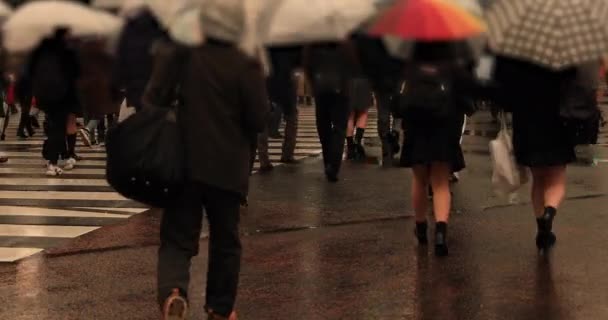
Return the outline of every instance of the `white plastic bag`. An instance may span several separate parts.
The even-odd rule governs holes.
[[[512,136],[508,128],[505,114],[501,112],[500,120],[501,124],[501,128],[496,139],[491,141],[489,145],[493,166],[492,184],[494,189],[497,194],[505,196],[512,196],[522,185],[526,184],[529,178],[527,170],[517,165],[513,149]]]
[[[127,103],[126,99],[124,99],[121,105],[119,114],[118,121],[120,123],[127,119],[128,118],[132,115],[135,114],[136,111],[134,107],[129,107],[127,104]]]

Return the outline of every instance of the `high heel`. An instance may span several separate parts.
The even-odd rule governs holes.
[[[443,257],[448,256],[447,235],[447,223],[443,222],[439,222],[436,224],[435,247],[435,255],[438,257]]]
[[[537,218],[537,227],[538,229],[536,239],[536,245],[539,250],[547,250],[551,248],[555,245],[556,241],[556,235],[552,232],[553,220],[557,213],[556,208],[552,207],[546,207],[543,215],[539,218]]]
[[[414,230],[414,233],[418,241],[419,245],[424,245],[428,244],[428,239],[427,234],[428,224],[425,220],[425,222],[416,222],[416,226]]]

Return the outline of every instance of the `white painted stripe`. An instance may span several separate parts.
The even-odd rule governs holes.
[[[36,248],[10,248],[0,247],[0,262],[13,262],[35,254],[40,252],[44,249]]]
[[[8,151],[0,152],[2,155],[10,157],[26,157],[30,158],[41,159],[42,157],[40,150],[36,152],[31,150],[27,150],[29,151]],[[80,156],[81,156],[85,159],[87,159],[87,157],[93,157],[98,158],[100,157],[105,158],[106,154],[105,152],[98,152],[100,153],[94,152],[96,153],[81,153]]]
[[[72,179],[50,178],[10,178],[2,177],[0,180],[0,185],[9,186],[100,186],[105,187],[110,186],[105,179]]]
[[[0,194],[0,199],[29,199],[52,200],[117,200],[122,201],[127,199],[116,193],[110,192],[73,192],[51,191],[2,191]]]
[[[42,237],[59,238],[73,238],[100,228],[98,227],[64,226],[53,226],[31,225],[22,225],[0,224],[0,236]]]
[[[36,207],[1,206],[0,207],[0,216],[27,216],[50,217],[72,217],[95,218],[120,218],[125,219],[130,217],[130,214],[114,214],[84,211],[70,210],[52,209]]]
[[[41,158],[39,159],[32,159],[12,158],[14,159],[9,158],[8,164],[32,165],[36,165],[41,166],[47,163],[48,162]],[[104,166],[106,163],[106,161],[100,160],[83,160],[77,162],[77,165],[90,166],[96,165],[97,166]]]
[[[41,167],[39,168],[34,167],[32,168],[4,168],[0,167],[0,174],[44,174],[46,171],[46,169]],[[69,171],[65,171],[66,174],[75,175],[87,175],[91,174],[96,175],[105,175],[106,169],[86,169],[77,167],[73,170]]]
[[[150,209],[144,208],[121,208],[101,207],[71,207],[74,209],[81,209],[85,210],[89,209],[96,210],[105,210],[129,213],[136,214],[142,213],[149,210]]]

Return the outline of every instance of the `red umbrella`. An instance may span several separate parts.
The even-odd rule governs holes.
[[[405,40],[426,41],[448,41],[461,40],[482,34],[485,30],[485,24],[462,8],[445,0],[400,0],[379,16],[377,20],[373,23],[369,33],[376,36],[394,36]]]

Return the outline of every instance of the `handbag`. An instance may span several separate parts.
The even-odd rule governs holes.
[[[492,186],[497,194],[505,196],[515,193],[520,187],[528,182],[529,178],[528,173],[526,169],[518,165],[515,158],[512,140],[512,136],[508,128],[505,114],[503,111],[500,116],[500,122],[501,128],[496,139],[492,140],[489,145],[491,157],[493,165]]]
[[[178,120],[178,106],[170,102],[168,106],[147,106],[118,124],[108,132],[106,143],[107,158],[106,173],[108,182],[117,192],[126,197],[154,207],[165,208],[173,204],[176,198],[182,193],[185,179],[185,158],[181,132]],[[179,96],[179,82],[171,90],[172,95]],[[181,54],[178,59],[180,69],[185,66]],[[179,74],[179,70],[175,70],[175,74]]]
[[[167,207],[180,194],[183,187],[184,176],[184,156],[182,146],[180,130],[177,121],[176,111],[171,108],[147,107],[117,125],[109,131],[106,141],[107,159],[106,174],[108,182],[117,192],[126,197],[151,206],[162,208]]]

